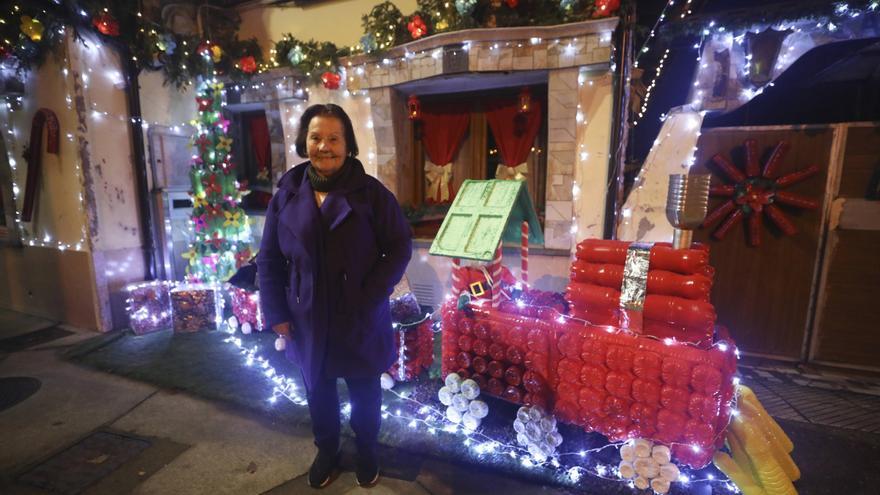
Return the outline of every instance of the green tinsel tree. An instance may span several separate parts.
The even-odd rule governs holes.
[[[194,282],[212,282],[225,281],[252,257],[250,246],[252,239],[248,217],[240,205],[242,196],[249,192],[238,183],[231,155],[232,140],[227,134],[230,122],[222,115],[223,97],[223,84],[213,79],[205,78],[199,82],[197,101],[199,110],[196,125],[197,129],[192,141],[193,152],[190,175],[192,188],[191,195],[193,202],[192,220],[195,238],[184,258],[188,258],[187,279]]]

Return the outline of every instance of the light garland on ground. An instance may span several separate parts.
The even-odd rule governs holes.
[[[576,487],[585,476],[597,477],[605,480],[623,483],[634,489],[633,481],[621,479],[617,464],[606,464],[600,461],[592,460],[591,456],[609,448],[618,448],[630,441],[612,442],[595,448],[557,453],[540,463],[522,446],[495,438],[485,433],[483,429],[469,430],[448,420],[444,411],[433,405],[416,400],[406,391],[388,390],[395,398],[395,403],[382,405],[382,418],[396,421],[410,429],[422,431],[431,436],[449,435],[462,443],[477,461],[505,464],[514,461],[525,470],[544,469],[552,473],[553,477],[562,483]],[[247,366],[255,366],[273,385],[272,393],[267,399],[268,404],[276,404],[282,397],[297,406],[308,406],[304,390],[296,381],[278,372],[260,352],[259,346],[246,346],[241,338],[235,335],[235,329],[227,326],[226,331],[229,335],[223,341],[235,346],[243,357]],[[733,493],[739,493],[738,489],[726,478],[709,474],[702,478],[694,478],[683,472],[677,481],[685,485],[705,483],[722,487]],[[351,404],[343,401],[341,408],[344,417],[350,416]],[[665,345],[693,345],[689,343],[664,339]],[[727,344],[721,342],[713,346],[727,352]],[[565,320],[586,321],[559,314],[559,318]],[[564,463],[562,459],[573,459],[580,464]],[[476,306],[484,304],[479,299]],[[701,448],[693,444],[693,450]],[[673,443],[670,447],[683,444]],[[440,325],[437,320],[435,329]]]

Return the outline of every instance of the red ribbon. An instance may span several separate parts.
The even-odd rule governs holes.
[[[47,127],[47,152],[58,155],[60,142],[59,137],[59,125],[57,117],[53,111],[42,107],[33,117],[29,144],[25,154],[25,159],[28,164],[28,170],[25,189],[25,195],[21,219],[26,222],[31,221],[35,203],[42,162],[42,156],[41,152],[43,128]]]

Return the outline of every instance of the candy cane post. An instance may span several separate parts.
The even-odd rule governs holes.
[[[528,287],[528,259],[529,247],[528,243],[529,235],[529,226],[528,221],[523,221],[521,228],[521,278],[524,289]]]
[[[452,292],[453,297],[457,298],[460,294],[459,288],[461,285],[461,280],[462,276],[461,271],[461,259],[456,257],[452,259]]]
[[[501,289],[500,284],[502,277],[502,250],[501,243],[499,240],[499,244],[496,250],[495,255],[490,265],[490,272],[492,279],[492,308],[498,308],[501,301]]]

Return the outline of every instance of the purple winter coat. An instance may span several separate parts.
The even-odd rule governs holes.
[[[366,174],[361,163],[352,157],[346,164],[354,169],[326,198],[319,210],[306,172],[309,162],[298,165],[284,174],[268,207],[261,245],[257,260],[262,308],[270,327],[286,321],[291,322],[291,341],[287,345],[286,356],[299,365],[308,386],[321,376],[360,376],[377,375],[387,369],[394,361],[391,319],[388,298],[403,275],[412,254],[411,230],[394,196],[376,179]]]

